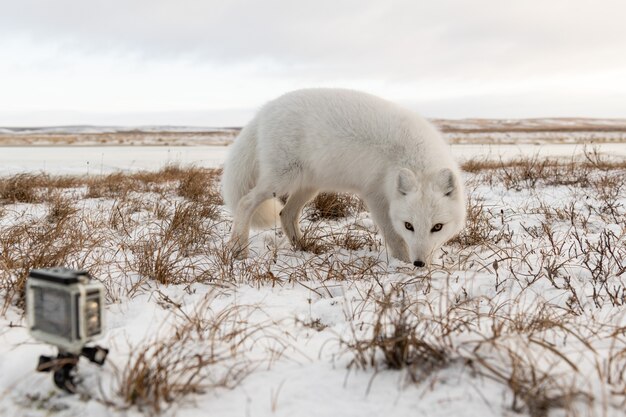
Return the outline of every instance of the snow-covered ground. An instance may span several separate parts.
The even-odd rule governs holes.
[[[467,231],[437,254],[432,271],[421,271],[389,257],[368,212],[354,208],[338,219],[321,219],[313,207],[306,210],[301,224],[317,246],[316,253],[294,251],[278,229],[258,232],[251,239],[252,258],[234,261],[224,247],[232,220],[215,198],[192,193],[196,174],[204,187],[213,176],[208,170],[191,170],[180,178],[157,180],[128,174],[104,180],[83,177],[63,185],[39,185],[31,202],[0,201],[0,296],[0,407],[3,416],[134,416],[154,414],[156,403],[166,415],[187,416],[517,416],[624,416],[626,401],[626,192],[624,164],[568,163],[569,148],[561,165],[543,164],[546,154],[528,151],[529,161],[519,166],[475,168],[465,176],[471,206]],[[54,353],[53,348],[33,341],[27,333],[18,293],[13,292],[22,267],[65,250],[68,265],[86,267],[107,286],[107,334],[98,342],[112,350],[103,369],[80,361],[81,395],[69,396],[54,390],[50,375],[35,372],[38,355]],[[93,154],[73,153],[75,148],[2,149],[2,176],[25,172],[97,174],[118,170],[154,169],[170,162],[216,167],[224,157],[209,148],[191,148],[189,154],[151,148],[96,150]],[[492,147],[493,153],[477,152],[470,156],[511,157],[511,151]],[[626,160],[619,150],[602,148],[614,160]],[[197,392],[178,393],[190,384],[197,384]],[[170,392],[154,390],[156,385],[170,387]],[[73,239],[79,247],[63,246]],[[391,369],[395,359],[403,369]]]
[[[195,147],[181,146],[177,147],[155,146],[138,147],[118,146],[94,146],[88,147],[52,146],[50,147],[0,147],[0,175],[14,174],[21,172],[40,172],[52,174],[106,174],[118,171],[154,170],[168,164],[194,165],[201,167],[215,168],[222,165],[228,148],[224,146],[201,146]]]
[[[520,145],[596,143],[626,143],[626,119],[547,118],[539,119],[438,119],[431,120],[442,132],[451,144],[497,144]],[[0,127],[0,146],[14,146],[33,145],[40,146],[61,145],[84,146],[146,145],[153,146],[190,146],[223,145],[232,143],[240,128],[220,128],[196,126],[52,126],[48,127]]]
[[[233,130],[229,128],[201,127],[199,126],[93,126],[88,125],[84,126],[62,126],[40,127],[0,127],[0,134],[5,135],[47,135],[64,134],[71,135],[109,133],[193,133],[206,132],[229,133]]]
[[[120,171],[154,170],[168,164],[194,165],[199,167],[216,168],[223,164],[227,151],[226,146],[148,146],[144,147],[108,146],[77,147],[73,146],[21,147],[0,147],[0,175],[8,175],[23,172],[41,172],[51,174],[105,174]],[[564,159],[580,158],[587,151],[596,150],[607,157],[616,158],[626,158],[626,143],[604,143],[589,145],[580,144],[524,145],[456,144],[450,145],[453,153],[459,161],[474,159],[506,160],[522,157],[553,157]]]
[[[126,127],[104,126],[59,126],[55,127],[0,128],[0,146],[121,146],[184,146],[223,145],[231,143],[239,131],[239,128],[219,128],[176,126],[130,126]]]

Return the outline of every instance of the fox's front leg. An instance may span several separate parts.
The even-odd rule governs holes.
[[[378,226],[380,227],[387,246],[390,252],[392,257],[410,263],[410,261],[406,244],[402,238],[397,234],[393,228],[389,229],[388,226]]]
[[[298,220],[301,214],[303,206],[309,201],[314,198],[317,193],[317,190],[311,189],[300,189],[291,194],[288,199],[280,214],[282,228],[285,234],[296,249],[300,250],[306,245],[304,245],[302,233],[299,227]]]
[[[233,257],[234,258],[239,260],[247,258],[249,256],[248,245],[247,239],[243,239],[239,236],[233,233],[228,243],[228,248],[231,252]]]
[[[272,192],[267,188],[262,185],[258,185],[249,192],[249,193],[242,197],[238,203],[234,216],[231,239],[229,245],[234,257],[238,259],[243,259],[249,256],[249,231],[251,222],[251,218],[258,206],[264,201],[272,197]]]
[[[405,242],[395,230],[389,216],[389,205],[386,199],[383,195],[373,194],[364,198],[366,204],[369,209],[374,221],[383,235],[386,245],[390,252],[391,256],[405,262],[410,262],[408,250]]]
[[[400,238],[394,230],[389,231],[387,233],[383,232],[388,247],[391,253],[391,256],[395,258],[409,263],[411,262],[409,258],[408,251],[406,247],[406,244],[402,238]],[[387,237],[391,235],[396,235],[393,237]]]

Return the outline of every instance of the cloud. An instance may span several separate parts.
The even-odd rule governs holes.
[[[323,78],[331,76],[386,78],[394,80],[446,77],[466,78],[513,77],[576,71],[591,71],[608,67],[626,67],[626,27],[622,20],[626,12],[626,5],[619,1],[553,0],[548,2],[535,0],[521,2],[492,0],[420,2],[405,0],[374,1],[370,0],[318,0],[314,1],[272,0],[261,1],[145,0],[61,0],[51,1],[21,0],[4,4],[0,9],[0,33],[5,36],[19,33],[41,42],[58,41],[65,48],[76,49],[85,54],[114,50],[139,54],[146,59],[173,59],[185,57],[217,65],[239,65],[253,63],[263,72]]]
[[[524,115],[563,115],[565,110],[581,115],[620,114],[626,106],[626,26],[622,21],[626,13],[626,2],[614,0],[528,0],[524,1],[478,0],[469,1],[359,0],[227,0],[23,0],[0,2],[0,111],[40,111],[48,109],[89,112],[155,112],[160,119],[162,112],[213,109],[251,109],[289,89],[313,86],[337,86],[362,89],[391,99],[413,104],[432,116]]]

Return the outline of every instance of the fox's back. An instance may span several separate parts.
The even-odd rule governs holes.
[[[345,160],[352,157],[386,159],[391,163],[403,165],[419,170],[423,169],[424,160],[446,151],[445,143],[435,128],[428,122],[414,113],[383,99],[366,93],[344,89],[329,89],[322,88],[298,90],[288,93],[266,104],[257,114],[258,137],[261,160],[267,158],[290,160],[296,155],[305,159],[334,159]]]
[[[360,140],[373,141],[387,140],[391,136],[397,136],[397,131],[391,132],[389,127],[406,125],[407,119],[407,114],[394,104],[380,98],[361,92],[343,89],[321,89],[298,90],[288,93],[266,104],[259,114],[263,124],[273,130],[280,128],[287,131],[293,128],[309,135],[330,135],[335,139],[351,139],[357,136]]]

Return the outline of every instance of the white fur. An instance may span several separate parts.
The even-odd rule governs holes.
[[[306,89],[288,93],[266,104],[243,130],[233,144],[225,164],[222,182],[223,198],[234,215],[231,246],[241,257],[247,256],[248,233],[250,225],[263,226],[278,224],[276,216],[279,212],[283,230],[296,247],[300,247],[302,234],[297,223],[302,207],[320,191],[353,192],[363,199],[382,233],[392,256],[408,262],[429,264],[433,252],[462,229],[465,221],[465,196],[457,165],[452,158],[449,147],[437,130],[424,119],[385,100],[360,92],[338,89]],[[445,224],[440,232],[430,232],[436,223]],[[275,197],[289,196],[284,208]],[[413,226],[414,232],[406,229],[406,221]]]

